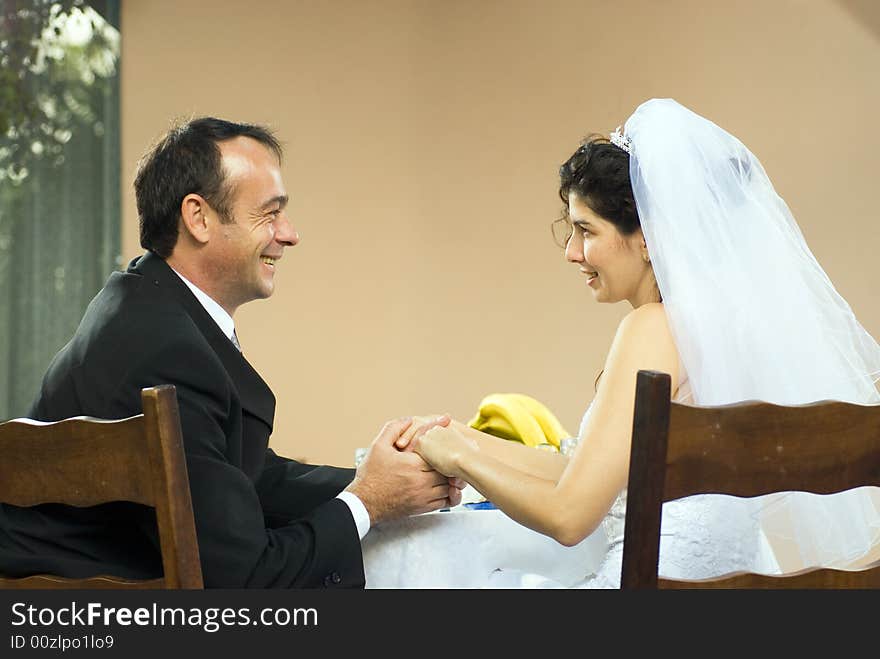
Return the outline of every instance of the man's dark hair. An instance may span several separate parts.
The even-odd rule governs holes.
[[[222,222],[232,222],[231,209],[234,191],[223,170],[219,143],[240,136],[252,138],[274,152],[280,162],[283,151],[278,140],[268,128],[256,125],[236,123],[210,117],[201,117],[175,126],[148,151],[139,162],[134,184],[139,221],[141,246],[163,258],[169,257],[177,241],[181,205],[184,197],[192,193],[201,195],[218,213]]]

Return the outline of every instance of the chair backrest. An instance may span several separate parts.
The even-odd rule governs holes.
[[[880,588],[880,567],[860,570],[841,570],[809,568],[776,576],[742,573],[704,580],[673,580],[658,577],[660,531],[663,502],[705,492],[750,497],[784,491],[802,491],[827,494],[869,485],[880,486],[880,405],[862,405],[825,401],[796,406],[779,406],[755,400],[710,408],[670,402],[670,375],[654,371],[638,371],[626,511],[621,589],[681,588]]]
[[[119,420],[107,420],[81,416],[50,423],[18,418],[0,424],[0,502],[21,506],[31,506],[44,503],[61,503],[81,507],[116,501],[134,502],[155,508],[164,574],[160,579],[135,580],[103,575],[86,579],[72,579],[46,574],[14,579],[0,577],[0,588],[177,588],[200,589],[203,585],[175,387],[170,384],[142,389],[143,414]]]

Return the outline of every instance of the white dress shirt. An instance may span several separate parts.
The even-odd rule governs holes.
[[[172,268],[172,269],[188,287],[197,299],[231,342],[235,331],[233,318],[214,300],[185,277]],[[360,539],[364,538],[371,526],[369,515],[362,501],[354,493],[343,491],[338,494],[336,498],[340,499],[347,504],[355,522]]]

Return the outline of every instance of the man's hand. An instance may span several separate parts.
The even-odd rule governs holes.
[[[369,513],[372,524],[458,505],[461,499],[461,488],[433,469],[414,452],[397,450],[396,442],[412,425],[412,419],[398,419],[385,424],[379,434],[373,441],[365,457],[357,469],[354,480],[346,489],[360,498]],[[440,424],[436,421],[421,424],[429,427],[435,427]]]
[[[447,413],[438,415],[413,417],[412,424],[401,435],[395,444],[398,449],[412,451],[416,441],[426,432],[432,428],[440,426],[447,427],[451,424],[451,416]],[[450,487],[449,508],[459,505],[461,501],[462,491],[467,485],[464,480],[452,476],[448,480]]]

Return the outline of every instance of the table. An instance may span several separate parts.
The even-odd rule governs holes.
[[[602,527],[574,547],[565,547],[554,540],[516,523],[497,509],[474,510],[459,506],[448,511],[438,511],[378,525],[370,530],[362,542],[367,588],[503,588],[541,586],[539,580],[521,574],[543,575],[567,588],[597,569],[607,550],[607,539]]]

